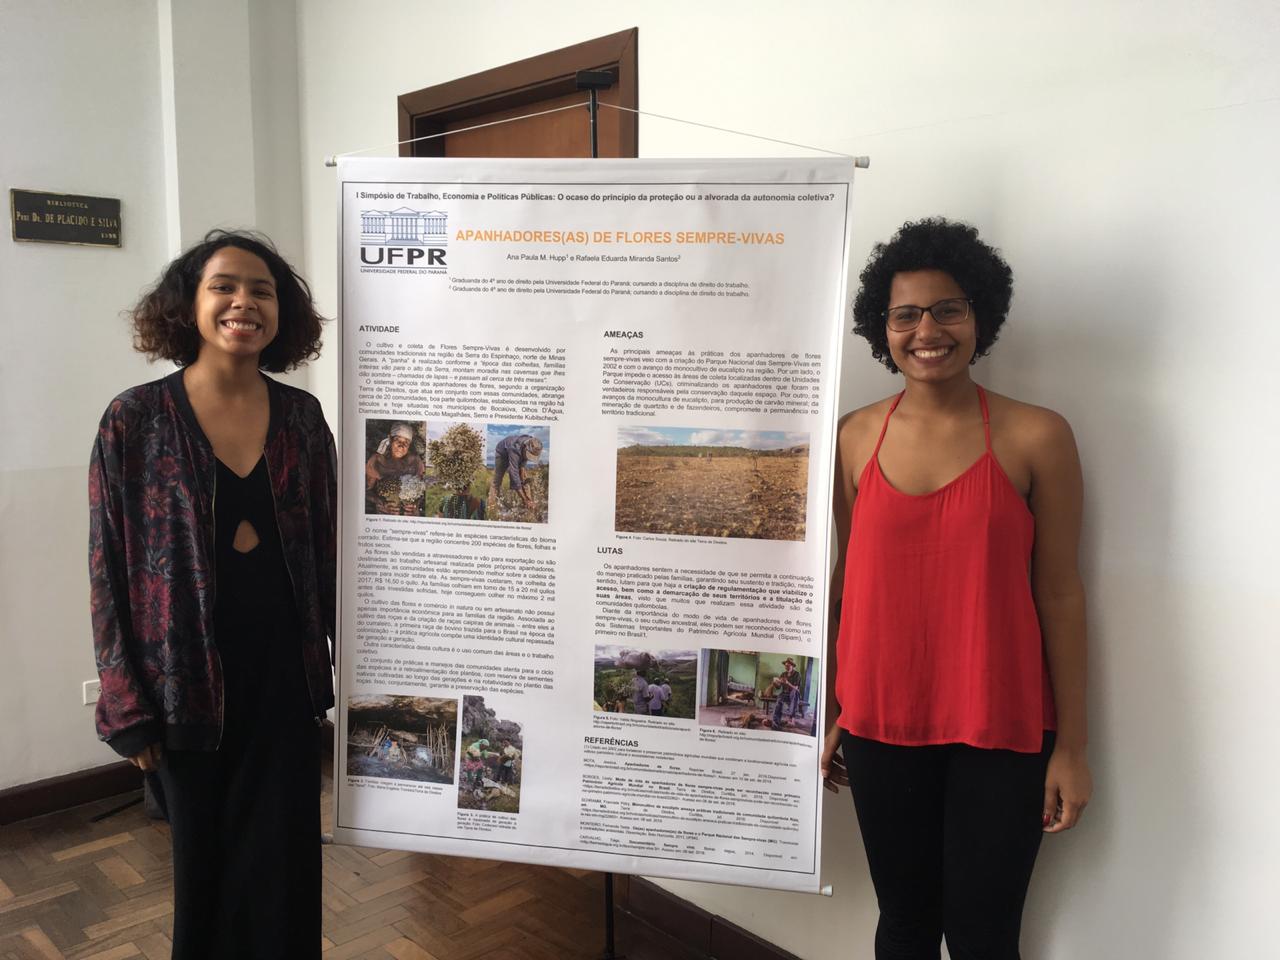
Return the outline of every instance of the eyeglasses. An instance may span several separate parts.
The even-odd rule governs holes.
[[[941,325],[953,325],[963,322],[968,318],[972,301],[968,298],[945,298],[929,306],[903,305],[893,307],[887,310],[885,315],[889,329],[898,332],[905,332],[916,329],[926,311],[932,315],[935,322]]]

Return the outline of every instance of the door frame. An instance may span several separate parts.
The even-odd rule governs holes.
[[[398,96],[399,140],[403,141],[442,132],[451,123],[572,93],[576,90],[576,73],[580,70],[603,70],[614,74],[619,106],[638,109],[638,27],[625,30]],[[638,114],[621,110],[619,156],[638,157]],[[399,145],[400,157],[444,156],[443,137]]]

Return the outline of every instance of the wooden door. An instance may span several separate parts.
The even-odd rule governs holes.
[[[585,102],[589,94],[575,88],[577,70],[602,70],[614,74],[615,85],[599,92],[600,102],[637,109],[637,28],[616,33],[410,93],[398,97],[400,141],[455,130]],[[590,157],[590,134],[588,110],[586,106],[401,145],[400,156],[497,157]],[[638,144],[638,115],[601,107],[598,113],[598,152],[600,157],[636,157]]]

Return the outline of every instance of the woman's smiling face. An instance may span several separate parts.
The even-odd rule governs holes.
[[[886,332],[891,358],[906,378],[939,382],[965,372],[976,351],[976,325],[972,306],[966,318],[957,324],[939,324],[931,311],[924,312],[915,328],[907,331],[896,331],[889,325]],[[889,310],[904,306],[929,307],[949,298],[965,298],[967,294],[948,273],[938,270],[902,271],[894,275],[890,289]]]
[[[278,304],[275,280],[265,262],[256,255],[238,247],[227,246],[216,250],[206,263],[194,299],[193,312],[202,341],[200,356],[211,350],[243,358],[256,358],[278,334]]]

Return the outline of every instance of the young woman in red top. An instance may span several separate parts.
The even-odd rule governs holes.
[[[1076,563],[1082,510],[1082,476],[1071,429],[1057,413],[982,390],[970,377],[970,365],[993,345],[1013,295],[1011,270],[967,225],[931,219],[905,225],[889,243],[875,247],[854,305],[855,331],[869,340],[874,356],[905,379],[903,392],[845,416],[838,428],[834,512],[841,549],[834,575],[828,729],[820,771],[829,788],[850,784],[881,913],[876,936],[876,960],[937,960],[944,935],[952,960],[1016,960],[1022,909],[1041,836],[1075,826],[1093,789],[1086,757],[1084,594]]]

